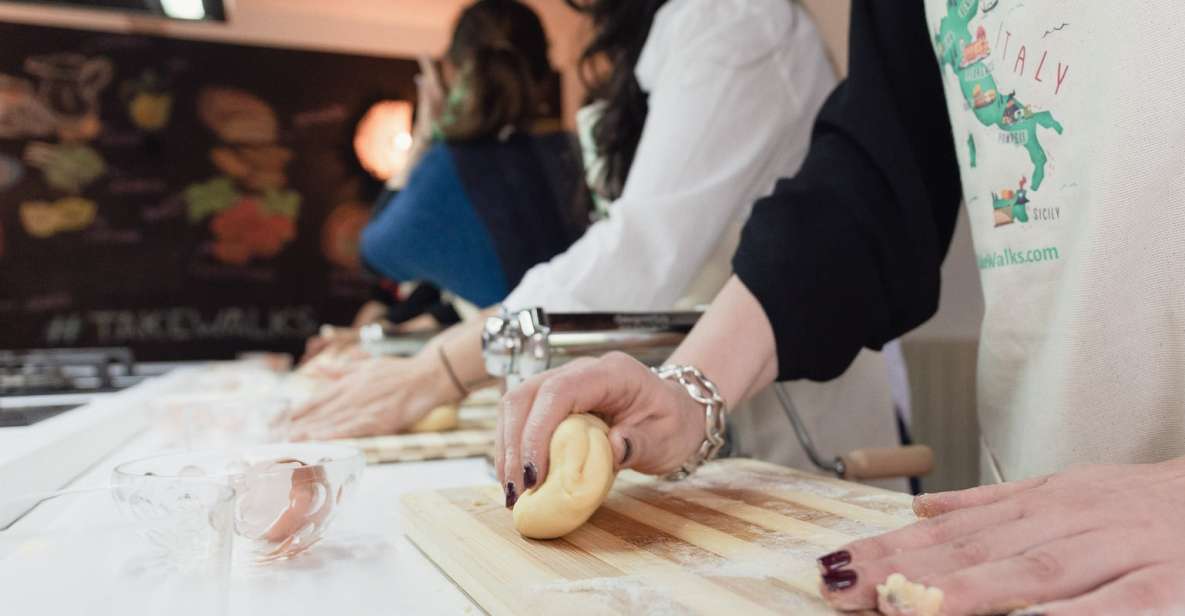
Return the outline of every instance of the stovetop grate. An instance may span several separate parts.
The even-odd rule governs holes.
[[[119,348],[65,349],[44,349],[0,351],[0,396],[55,394],[60,393],[113,391],[129,385],[129,379],[134,377],[134,355],[130,349]]]

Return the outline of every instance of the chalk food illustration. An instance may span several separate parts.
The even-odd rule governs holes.
[[[279,123],[271,106],[254,95],[244,91],[221,87],[206,87],[198,96],[198,116],[220,141],[209,153],[211,162],[221,174],[205,181],[192,184],[184,190],[188,221],[192,224],[208,224],[214,238],[210,248],[210,256],[224,264],[242,266],[256,260],[276,257],[295,237],[301,202],[300,194],[287,188],[286,166],[292,159],[292,151],[277,144]]]
[[[32,142],[25,148],[24,157],[26,163],[41,170],[48,185],[55,190],[74,195],[81,194],[84,189],[104,175],[106,171],[106,163],[100,154],[88,145],[72,143],[55,144],[38,142]]]
[[[0,138],[11,139],[34,137],[38,138],[50,136],[55,130],[57,121],[52,111],[37,98],[32,81],[11,75],[0,74]]]
[[[18,211],[23,228],[30,236],[41,239],[48,238],[60,233],[79,231],[90,227],[96,218],[97,206],[94,201],[82,197],[73,196],[51,201],[31,201],[22,203]]]
[[[206,87],[200,92],[197,105],[200,118],[221,140],[230,144],[262,145],[276,143],[278,136],[278,121],[275,113],[270,105],[254,95],[244,91],[222,87]]]
[[[233,265],[245,265],[253,260],[275,257],[295,236],[295,222],[299,212],[300,196],[292,191],[270,190],[261,195],[241,192],[231,178],[223,176],[189,186],[184,192],[189,223],[196,224],[209,220],[209,227],[215,237],[210,252],[217,261]]]
[[[134,126],[146,132],[158,132],[168,125],[172,114],[173,96],[169,90],[170,82],[154,69],[146,69],[138,77],[124,81],[120,88],[120,95],[126,106],[128,116]]]
[[[84,191],[106,173],[107,165],[102,156],[86,143],[96,137],[102,130],[99,96],[110,83],[114,73],[112,62],[105,57],[63,52],[28,57],[22,67],[33,79],[0,74],[0,137],[18,139],[57,139],[57,143],[38,141],[28,142],[22,155],[24,164],[41,171],[45,183],[57,196],[29,199],[20,204],[18,210],[21,226],[30,237],[41,239],[89,228],[96,219],[97,203],[83,196]],[[9,188],[22,178],[24,170],[20,162],[7,157],[0,157],[0,191]]]
[[[24,67],[26,72],[38,78],[37,89],[37,98],[54,116],[58,136],[65,141],[87,141],[98,135],[101,130],[99,96],[111,81],[114,71],[111,61],[104,57],[91,57],[70,51],[26,58]]]
[[[337,266],[354,272],[362,269],[360,250],[361,233],[370,220],[370,208],[361,202],[349,201],[339,204],[332,210],[322,228],[322,251],[328,261]]]
[[[0,154],[0,193],[16,185],[24,177],[24,167],[19,161],[11,157]]]
[[[285,169],[292,157],[292,153],[289,149],[274,145],[241,145],[215,147],[210,152],[210,159],[219,170],[253,190],[277,190],[284,187],[288,180]]]

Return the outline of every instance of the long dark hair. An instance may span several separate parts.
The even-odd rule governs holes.
[[[450,96],[450,107],[440,128],[447,139],[455,140],[475,139],[497,135],[507,127],[526,129],[538,117],[540,85],[553,73],[548,56],[549,43],[542,24],[534,11],[517,0],[479,0],[463,11],[456,24],[447,56],[458,70],[458,82],[453,87],[462,89],[462,96]]]
[[[566,0],[570,7],[591,17],[595,30],[592,40],[581,55],[581,75],[588,90],[590,100],[600,100],[606,103],[605,111],[594,127],[592,133],[598,155],[605,161],[605,173],[598,188],[608,199],[616,199],[621,195],[638,147],[648,111],[648,98],[635,77],[635,69],[650,31],[655,15],[667,0]]]

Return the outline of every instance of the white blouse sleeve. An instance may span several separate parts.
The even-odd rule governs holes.
[[[622,196],[610,207],[610,217],[595,224],[565,252],[531,269],[504,303],[513,309],[541,306],[553,311],[669,310],[685,291],[726,232],[745,217],[753,201],[771,190],[774,177],[794,170],[785,168],[783,148],[805,148],[820,92],[802,93],[801,89],[829,89],[835,78],[816,74],[831,71],[820,51],[805,47],[809,70],[799,71],[787,66],[805,46],[785,42],[800,33],[800,26],[782,27],[763,10],[791,11],[788,1],[749,3],[749,9],[723,22],[704,12],[660,28],[657,21],[638,69],[649,69],[642,84],[650,91],[648,119]],[[720,0],[698,1],[703,7],[739,4]],[[785,17],[790,21],[805,19],[802,14]],[[807,28],[808,37],[816,37],[812,26]]]

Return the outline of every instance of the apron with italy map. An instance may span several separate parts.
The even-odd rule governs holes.
[[[979,414],[984,442],[985,479],[1012,480],[1053,472],[1077,463],[1122,463],[1158,461],[1185,454],[1185,114],[1178,94],[1185,92],[1185,4],[1177,0],[1134,2],[1085,2],[1069,0],[926,0],[927,21],[945,90],[986,303],[979,362]]]

